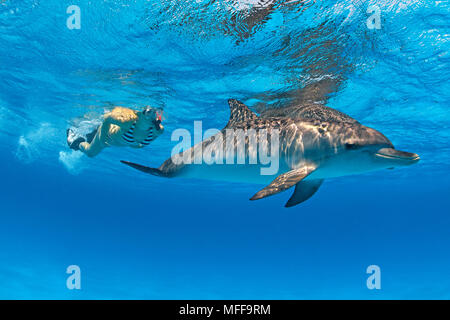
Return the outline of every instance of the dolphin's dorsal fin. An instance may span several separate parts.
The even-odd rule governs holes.
[[[296,169],[292,170],[280,175],[275,179],[267,186],[255,194],[250,200],[256,200],[264,198],[279,193],[288,189],[292,187],[298,183],[312,173],[317,167],[313,165],[307,165]]]
[[[251,120],[255,120],[259,117],[249,109],[246,105],[239,101],[235,99],[229,99],[228,101],[230,109],[230,117],[228,123],[226,127],[232,127],[234,124],[244,122]]]

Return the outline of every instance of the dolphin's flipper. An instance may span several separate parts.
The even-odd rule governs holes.
[[[229,99],[228,101],[230,109],[230,117],[228,123],[225,128],[228,128],[233,127],[234,124],[248,121],[255,120],[259,117],[249,109],[246,105],[239,101],[235,99]]]
[[[153,168],[137,164],[132,162],[121,160],[121,163],[123,163],[129,166],[146,173],[157,176],[164,177],[168,177],[168,175],[161,170],[157,168]]]
[[[317,168],[314,166],[305,166],[298,169],[292,170],[279,176],[274,180],[266,187],[254,195],[250,200],[256,200],[279,193],[288,189],[300,182],[303,179],[313,172]]]
[[[323,179],[318,179],[314,180],[302,181],[296,184],[294,192],[291,197],[287,202],[284,207],[291,207],[299,204],[307,200],[313,195],[315,194],[321,185],[323,181]]]

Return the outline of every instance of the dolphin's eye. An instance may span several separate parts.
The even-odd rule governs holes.
[[[358,148],[359,147],[355,144],[350,143],[346,143],[345,146],[346,149],[349,150],[353,150]]]

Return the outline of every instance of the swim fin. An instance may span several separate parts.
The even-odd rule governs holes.
[[[79,147],[79,146],[81,143],[86,141],[83,137],[77,136],[71,129],[67,129],[67,141],[69,148],[74,150],[76,151],[80,150]]]

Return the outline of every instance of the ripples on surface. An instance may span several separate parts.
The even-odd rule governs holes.
[[[157,164],[168,156],[174,143],[170,141],[170,131],[180,127],[192,129],[193,120],[204,120],[204,128],[225,126],[228,118],[226,99],[233,97],[244,101],[257,111],[275,107],[280,108],[309,99],[320,100],[385,133],[394,143],[403,149],[421,154],[423,160],[421,164],[437,171],[448,170],[449,138],[449,28],[450,11],[448,2],[418,1],[380,1],[382,30],[368,30],[366,8],[375,1],[138,1],[78,1],[82,14],[82,30],[67,30],[66,24],[68,1],[9,0],[0,2],[0,43],[1,69],[0,132],[4,145],[25,162],[48,162],[60,167],[58,158],[72,165],[72,173],[82,167],[88,170],[136,174],[121,168],[117,160],[125,158],[140,162]],[[144,151],[109,149],[93,161],[70,153],[65,145],[65,130],[70,119],[89,112],[101,112],[114,105],[136,107],[151,104],[165,109],[166,134]]]

